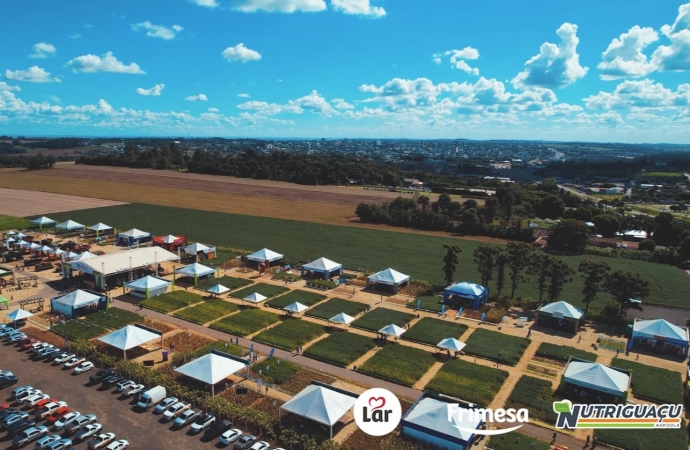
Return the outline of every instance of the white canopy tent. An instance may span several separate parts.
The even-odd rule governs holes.
[[[378,333],[390,336],[397,337],[398,337],[403,334],[406,330],[394,324],[391,324],[384,327],[378,331]]]
[[[655,346],[662,343],[665,347],[670,346],[675,346],[682,349],[682,355],[687,357],[690,344],[688,329],[677,326],[663,319],[641,320],[635,319],[633,326],[633,330],[627,346],[628,350],[635,345],[641,345],[646,342],[651,342]]]
[[[564,301],[559,301],[557,302],[549,303],[542,306],[538,309],[538,312],[551,314],[555,318],[567,318],[576,320],[580,320],[585,312]]]
[[[125,287],[131,290],[131,294],[135,296],[148,299],[149,298],[158,296],[166,293],[172,282],[167,280],[155,277],[150,275],[125,284],[124,283],[123,292]]]
[[[96,236],[98,237],[102,232],[106,232],[113,229],[114,228],[110,226],[103,223],[98,223],[87,228],[90,230],[96,232]]]
[[[342,324],[347,325],[353,321],[355,320],[355,318],[350,316],[345,313],[341,313],[329,319],[329,322],[332,322],[338,324]]]
[[[57,229],[65,231],[72,231],[82,229],[82,231],[85,227],[84,225],[79,223],[72,220],[68,220],[66,221],[61,223],[56,226]]]
[[[9,320],[10,320],[14,322],[25,319],[34,315],[34,314],[28,311],[26,311],[22,309],[17,309],[5,315],[5,317]]]
[[[200,243],[195,243],[190,245],[183,248],[182,249],[185,253],[190,254],[196,255],[199,252],[204,252],[206,253],[212,248]]]
[[[438,348],[450,350],[456,352],[462,351],[462,350],[466,345],[465,343],[458,340],[454,338],[447,338],[436,344]]]
[[[62,296],[51,298],[51,307],[52,311],[62,314],[72,318],[75,316],[75,311],[89,305],[98,305],[103,298],[104,297],[93,293],[82,290],[77,290]]]
[[[367,279],[367,283],[369,287],[374,287],[378,284],[380,284],[393,287],[395,293],[402,286],[408,282],[409,282],[410,276],[396,271],[393,269],[389,268],[371,275]]]
[[[18,232],[20,233],[16,233],[16,237],[20,239],[24,239],[23,238],[28,236],[28,235],[22,232]]]
[[[303,417],[328,426],[330,430],[330,437],[332,438],[333,425],[339,421],[354,405],[359,395],[346,391],[315,383],[307,387],[297,394],[291,399],[280,407],[280,411],[284,410],[296,415]],[[282,414],[279,414],[279,420],[282,426]]]
[[[45,216],[41,216],[41,217],[31,220],[30,221],[31,224],[40,226],[39,227],[40,230],[44,227],[53,226],[56,224],[56,221]]]
[[[47,252],[53,252],[53,248],[49,246],[45,245],[43,245],[37,249],[38,251]]]
[[[156,331],[142,325],[136,324],[138,325],[128,325],[123,328],[101,337],[98,340],[123,351],[124,359],[126,359],[126,350],[137,347],[160,337],[162,346],[162,333]]]
[[[73,259],[79,261],[98,257],[100,255],[97,255],[88,251],[85,251]]]
[[[260,250],[247,256],[248,260],[259,262],[259,263],[267,261],[269,262],[274,262],[283,259],[284,255],[278,253],[266,248]]]
[[[215,295],[220,295],[226,292],[230,291],[230,289],[218,283],[205,291]]]
[[[167,235],[163,237],[162,242],[167,244],[171,244],[175,242],[178,238],[177,236],[171,235]]]
[[[283,310],[287,311],[289,314],[296,313],[298,314],[307,310],[308,310],[308,307],[298,302],[295,302],[283,308]]]
[[[450,397],[445,401],[429,396],[420,400],[406,413],[401,422],[402,426],[402,433],[422,441],[428,442],[438,446],[456,449],[460,448],[469,449],[475,434],[472,430],[477,430],[482,424],[481,418],[477,418],[474,414],[470,414],[471,410],[456,402],[459,414],[449,414]]]
[[[147,232],[134,228],[123,232],[117,233],[117,239],[118,243],[131,246],[135,244],[139,244],[141,242],[149,242],[152,238],[151,233]]]
[[[256,292],[255,292],[244,298],[242,299],[245,301],[256,304],[261,303],[261,302],[266,300],[268,298],[260,294]]]
[[[313,272],[322,274],[324,279],[328,280],[335,271],[338,275],[342,275],[343,269],[342,264],[337,263],[326,258],[323,257],[304,265],[301,268],[301,273],[303,276],[305,271]]]
[[[618,396],[623,396],[627,393],[630,383],[630,376],[627,374],[608,366],[598,363],[576,360],[571,360],[563,371],[563,379],[564,382],[580,386]]]
[[[67,253],[64,250],[57,248],[50,250],[50,253],[52,253],[58,256],[63,255],[61,254]]]
[[[245,368],[249,368],[249,361],[221,352],[212,349],[210,353],[196,359],[180,367],[175,369],[175,371],[189,377],[210,385],[214,396],[214,386],[231,375]]]
[[[194,263],[187,266],[183,267],[179,269],[175,269],[174,273],[177,274],[178,273],[187,276],[193,277],[195,286],[198,282],[198,277],[208,276],[212,275],[216,273],[216,269],[198,263]]]
[[[17,235],[17,232],[16,232],[12,230],[5,232],[4,234],[8,236],[13,236]]]

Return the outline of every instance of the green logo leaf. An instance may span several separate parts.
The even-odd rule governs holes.
[[[570,401],[566,400],[565,401],[559,402],[554,402],[553,404],[553,408],[554,412],[559,413],[571,413],[571,407],[572,405]]]

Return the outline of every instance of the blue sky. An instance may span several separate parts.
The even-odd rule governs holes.
[[[690,4],[676,1],[609,0],[605,2],[410,0],[206,0],[86,1],[6,0],[0,3],[0,76],[0,134],[45,135],[287,137],[536,139],[690,143]]]

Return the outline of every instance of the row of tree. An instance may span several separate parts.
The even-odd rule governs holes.
[[[53,167],[56,161],[55,157],[51,155],[46,156],[40,153],[35,156],[14,156],[0,155],[0,168],[23,167],[29,170],[33,170],[48,169]]]

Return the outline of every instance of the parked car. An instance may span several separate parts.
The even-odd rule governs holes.
[[[175,419],[174,424],[176,427],[181,428],[187,425],[196,419],[199,415],[201,411],[188,409],[189,410],[184,411]]]
[[[83,362],[74,369],[74,373],[76,374],[80,374],[88,371],[94,368],[94,364],[93,363],[89,361],[84,361],[86,362]]]
[[[46,436],[42,438],[39,439],[36,443],[34,447],[34,450],[46,450],[51,443],[61,440],[61,436],[54,434],[55,435]]]
[[[27,390],[31,390],[34,388],[31,386],[27,385],[25,386],[21,386],[14,389],[10,395],[12,399],[15,399],[17,395],[21,394],[22,393]]]
[[[129,443],[128,441],[123,439],[124,440],[119,440],[112,443],[106,447],[106,450],[123,450],[129,448]]]
[[[16,343],[22,339],[27,337],[26,333],[20,332],[19,333],[11,334],[9,338],[9,342],[12,343]]]
[[[41,408],[35,411],[35,416],[40,419],[45,418],[54,412],[59,410],[60,408],[67,407],[67,403],[63,401],[56,402],[52,402],[45,405]]]
[[[20,348],[23,350],[27,350],[33,345],[39,342],[39,341],[33,338],[25,338],[21,340],[20,341]]]
[[[215,438],[219,436],[224,432],[230,429],[232,425],[230,421],[226,420],[221,421],[216,421],[209,427],[205,429],[203,437],[206,439],[211,439]]]
[[[87,439],[99,433],[102,429],[102,425],[99,423],[93,423],[95,424],[90,424],[86,426],[80,430],[75,434],[74,440],[82,441]]]
[[[62,354],[61,350],[57,348],[55,348],[43,355],[43,359],[46,361],[53,361],[54,359]]]
[[[139,393],[146,388],[143,384],[133,384],[126,387],[126,388],[122,390],[122,394],[125,396],[129,396],[138,394]]]
[[[107,389],[111,388],[116,384],[125,379],[124,378],[124,377],[118,375],[114,375],[104,379],[102,382],[102,387]]]
[[[75,354],[63,353],[53,361],[53,365],[58,365],[62,364],[75,357]]]
[[[126,388],[137,383],[131,380],[125,379],[116,384],[115,387],[116,392],[121,392]]]
[[[166,393],[165,387],[158,385],[140,394],[136,408],[140,410],[146,410],[158,404],[165,399]]]
[[[221,434],[220,439],[220,443],[225,445],[229,445],[233,443],[242,437],[243,432],[239,429],[230,429]]]
[[[16,413],[8,415],[0,421],[0,428],[6,428],[12,424],[22,420],[29,419],[29,414],[25,412],[16,412]]]
[[[5,388],[13,385],[17,383],[18,382],[18,378],[16,376],[12,375],[13,376],[7,376],[0,379],[0,389],[4,389]]]
[[[63,438],[50,444],[45,448],[48,450],[64,450],[71,449],[72,447],[72,442],[71,440],[67,438]]]
[[[62,431],[68,423],[80,416],[81,416],[80,412],[73,411],[54,421],[54,431]]]
[[[37,341],[33,343],[35,344],[30,345],[27,352],[28,354],[32,354],[50,345],[50,344],[41,341]]]
[[[34,354],[36,358],[41,358],[43,357],[50,352],[57,349],[55,347],[49,344],[34,352]]]
[[[154,414],[162,414],[167,408],[173,404],[178,402],[178,399],[174,397],[169,397],[164,399],[158,404],[154,410]]]
[[[103,433],[97,436],[88,443],[88,448],[94,450],[100,449],[107,446],[111,442],[115,439],[115,434],[111,432],[109,433]]]
[[[65,425],[65,431],[69,434],[75,433],[88,424],[95,423],[97,419],[96,415],[92,414],[88,414],[86,415],[77,417]]]
[[[170,421],[174,419],[184,411],[191,408],[191,404],[183,402],[178,402],[170,406],[169,406],[163,414],[163,421]]]
[[[256,437],[252,435],[244,435],[234,444],[233,449],[234,450],[245,450],[249,448],[256,441]]]
[[[191,432],[195,434],[200,432],[206,429],[217,421],[213,414],[207,413],[203,415],[198,417],[192,424],[190,428]]]
[[[65,367],[70,368],[76,366],[85,361],[85,357],[81,357],[75,356],[67,361],[64,366]]]
[[[38,439],[47,435],[49,430],[46,426],[40,425],[40,426],[28,428],[21,432],[16,434],[12,441],[13,445],[17,447],[21,447],[26,445]]]
[[[42,400],[49,399],[51,398],[48,394],[40,393],[39,394],[35,394],[25,398],[23,402],[25,406],[30,407],[35,407],[38,402]]]
[[[44,416],[48,424],[54,424],[58,421],[66,416],[71,413],[70,407],[63,406],[46,416]]]
[[[270,445],[268,442],[262,441],[258,441],[253,444],[250,448],[250,450],[270,450]]]
[[[102,369],[93,374],[89,377],[90,382],[94,383],[101,382],[106,378],[115,375],[116,373],[114,370],[110,369]]]
[[[7,417],[12,415],[15,414],[19,413],[19,410],[15,408],[6,408],[6,409],[0,412],[0,423]]]
[[[50,403],[57,402],[57,399],[53,398],[46,398],[42,400],[41,400],[34,405],[35,411],[37,411],[45,406]]]
[[[30,397],[37,394],[42,394],[42,391],[38,389],[31,389],[23,392],[15,396],[15,402],[22,402],[29,397]]]
[[[22,431],[35,426],[36,422],[30,419],[23,419],[23,420],[16,422],[12,424],[7,427],[7,436],[13,437]]]

